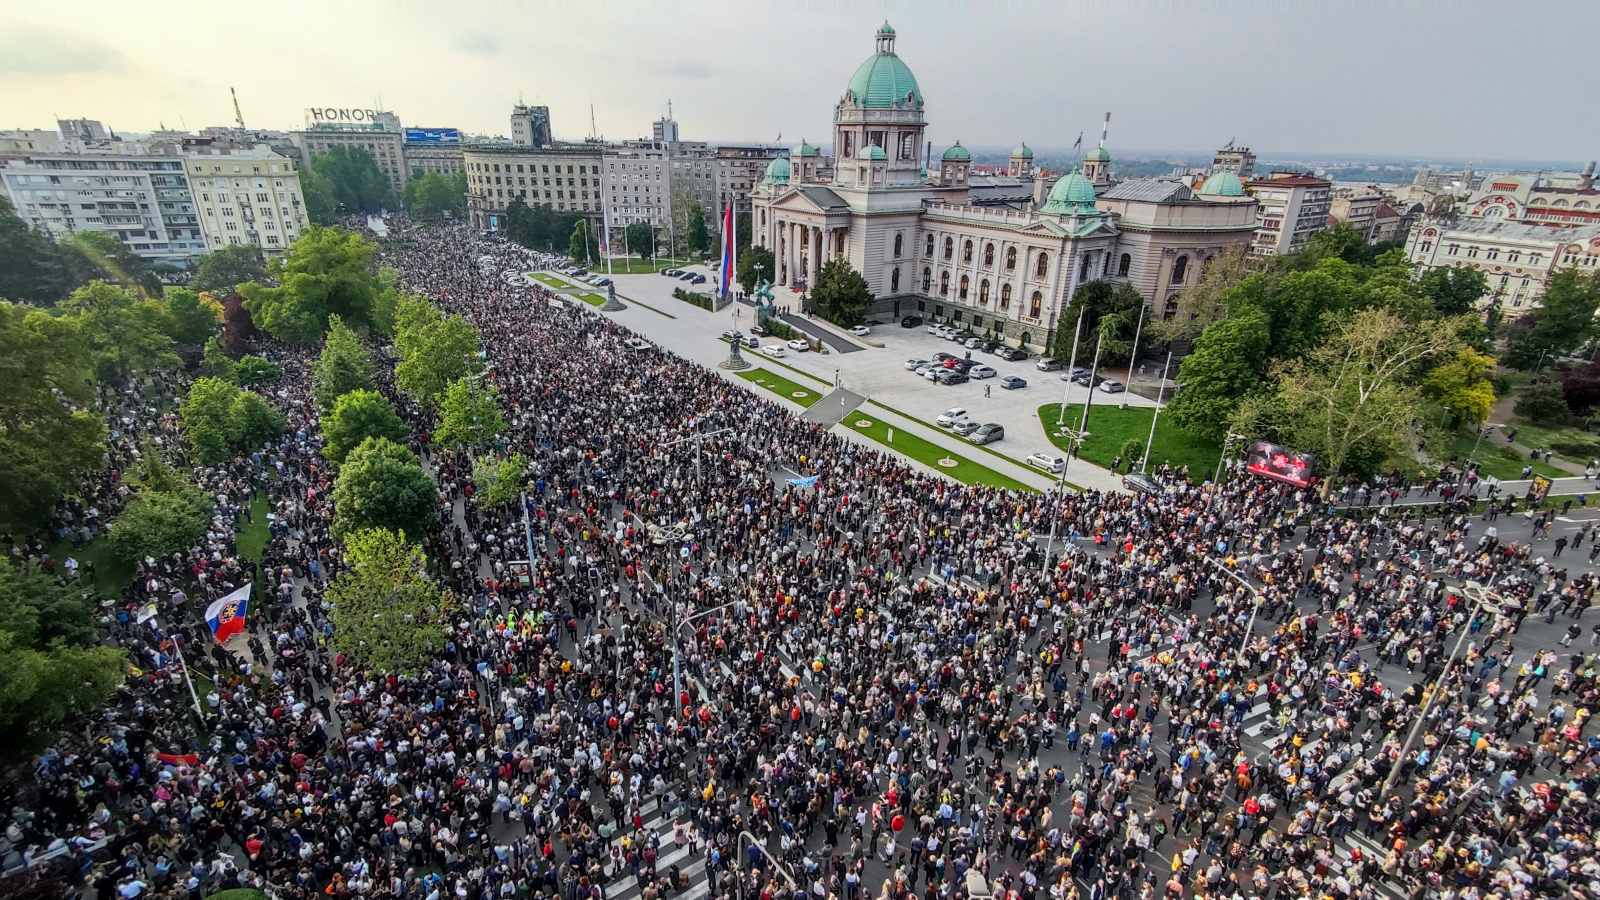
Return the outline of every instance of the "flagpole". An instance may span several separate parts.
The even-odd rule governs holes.
[[[180,634],[176,629],[172,635],[175,651],[180,663],[180,666],[198,717],[203,724],[204,714],[195,689],[184,657],[181,648]]]

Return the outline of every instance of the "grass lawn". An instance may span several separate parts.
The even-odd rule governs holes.
[[[789,379],[760,368],[755,368],[736,372],[738,376],[802,406],[808,408],[821,399],[821,394],[815,390],[801,385]]]
[[[250,504],[251,518],[238,533],[236,537],[236,547],[239,557],[244,560],[258,563],[261,559],[270,536],[267,518],[270,508],[267,496],[264,492],[259,492],[253,496]]]
[[[694,264],[696,261],[670,259],[664,257],[655,261],[632,258],[625,259],[613,258],[610,264],[612,274],[650,274],[660,270]],[[604,260],[589,268],[591,272],[604,273],[608,267]]]
[[[1564,457],[1578,464],[1586,464],[1589,459],[1600,455],[1600,436],[1572,426],[1551,426],[1530,423],[1516,419],[1508,428],[1515,430],[1517,443],[1530,448],[1551,450],[1558,456]],[[1556,444],[1570,444],[1587,445],[1592,448],[1590,452],[1582,453],[1563,452],[1556,448]],[[1506,429],[1496,429],[1494,433],[1484,438],[1484,445],[1494,442],[1503,446]]]
[[[1089,411],[1087,428],[1090,434],[1079,449],[1081,458],[1107,468],[1129,440],[1136,440],[1142,448],[1149,435],[1155,407],[1133,406],[1123,409],[1112,402],[1094,404]],[[1192,476],[1201,479],[1209,478],[1215,469],[1222,450],[1218,444],[1192,436],[1168,422],[1158,424],[1154,441],[1151,447],[1149,464],[1152,468],[1163,463],[1178,466],[1187,465]],[[1060,404],[1052,403],[1039,407],[1039,417],[1048,437],[1059,448],[1067,450],[1069,439],[1056,434]],[[1068,427],[1076,428],[1082,414],[1083,404],[1067,404],[1065,408]]]
[[[1472,453],[1475,442],[1478,447],[1475,459],[1482,474],[1505,480],[1520,480],[1522,469],[1531,462],[1535,473],[1551,477],[1570,477],[1570,473],[1541,462],[1534,462],[1506,447],[1502,439],[1496,444],[1497,434],[1492,434],[1479,442],[1473,434],[1457,434],[1450,448],[1451,454],[1458,460],[1467,460]]]
[[[550,274],[546,272],[539,272],[532,275],[535,280],[549,287],[559,290],[569,287],[568,283],[562,279]]]
[[[884,422],[868,415],[858,409],[847,416],[841,424],[880,443],[899,454],[912,458],[967,484],[983,484],[1022,492],[1039,493],[1036,489],[1027,484],[949,451],[944,447],[901,429],[895,430]],[[941,459],[952,464],[941,465]]]
[[[108,538],[103,535],[75,550],[67,540],[56,541],[49,549],[49,555],[59,564],[71,556],[79,562],[81,572],[92,562],[95,574],[91,586],[103,597],[118,597],[132,579],[135,569],[134,565],[117,557]]]
[[[587,303],[596,307],[600,307],[604,305],[606,301],[605,297],[591,292],[587,293],[578,294],[577,297]]]

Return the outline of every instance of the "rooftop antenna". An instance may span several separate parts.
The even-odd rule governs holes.
[[[237,126],[242,130],[246,130],[246,126],[241,111],[235,88],[230,85],[230,93],[234,108]]]
[[[591,133],[590,137],[593,138],[597,137],[597,128],[595,122],[595,115],[594,106],[591,102]]]
[[[1109,127],[1111,120],[1111,112],[1107,111],[1105,114],[1102,131],[1102,134],[1099,146],[1103,149],[1107,142]]]
[[[667,117],[669,120],[672,119],[673,112],[672,109],[672,101],[669,97],[668,104]]]

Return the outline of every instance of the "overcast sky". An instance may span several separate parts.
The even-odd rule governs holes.
[[[410,124],[506,134],[508,109],[519,99],[549,105],[557,138],[582,138],[590,131],[590,103],[600,132],[611,139],[643,136],[671,98],[684,138],[827,142],[833,107],[884,16],[898,29],[898,52],[916,74],[928,103],[929,137],[941,146],[957,138],[970,145],[1069,146],[1081,130],[1092,144],[1106,109],[1113,112],[1112,151],[1206,150],[1233,137],[1262,151],[1578,160],[1600,155],[1600,68],[1593,65],[1600,10],[1597,0],[1531,0],[1513,7],[1485,0],[1108,0],[874,2],[726,0],[621,3],[610,0],[278,0],[268,3],[78,0],[70,3],[0,2],[0,127],[52,127],[56,116],[96,117],[125,132],[231,123],[230,87],[237,87],[247,125],[298,128],[306,106],[385,106]]]

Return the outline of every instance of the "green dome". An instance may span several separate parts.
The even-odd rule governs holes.
[[[1079,171],[1075,170],[1057,180],[1052,188],[1042,211],[1047,213],[1066,214],[1094,211],[1095,195],[1093,184]]]
[[[893,51],[895,31],[886,23],[876,32],[877,51],[858,66],[851,78],[847,89],[854,99],[854,103],[866,108],[890,108],[907,102],[908,98],[913,106],[920,107],[924,101],[916,80],[909,68]]]
[[[942,156],[942,160],[953,162],[970,162],[972,158],[970,151],[963,147],[958,140],[952,146],[945,151]]]
[[[1245,193],[1241,181],[1234,172],[1227,170],[1221,170],[1209,176],[1200,189],[1199,194],[1229,197],[1243,197]]]
[[[763,183],[776,184],[786,184],[790,181],[791,173],[791,163],[787,157],[779,157],[772,160],[767,167]]]
[[[811,145],[803,139],[801,144],[791,153],[792,156],[801,157],[820,157],[820,150],[817,146]]]
[[[1034,151],[1025,144],[1027,143],[1023,142],[1012,150],[1010,154],[1012,158],[1023,158],[1030,159],[1034,158]]]
[[[862,159],[874,161],[884,161],[888,159],[885,150],[881,147],[871,144],[862,147],[858,154],[858,159]]]
[[[1096,146],[1087,153],[1084,158],[1087,161],[1095,161],[1108,163],[1112,160],[1109,152],[1102,146]]]

